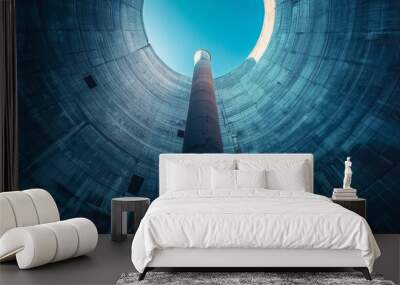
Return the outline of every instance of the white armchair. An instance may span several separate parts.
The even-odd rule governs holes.
[[[7,192],[0,193],[0,262],[16,258],[18,265],[20,269],[26,269],[83,255],[95,249],[98,241],[98,235],[96,227],[90,220],[83,218],[77,218],[61,221],[56,203],[48,192],[42,189],[29,189],[31,190]]]

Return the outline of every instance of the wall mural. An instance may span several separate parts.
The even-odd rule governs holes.
[[[109,231],[110,201],[114,196],[138,195],[156,198],[158,194],[158,155],[162,153],[181,152],[188,109],[191,79],[173,71],[160,60],[148,42],[142,20],[142,0],[73,0],[67,1],[17,0],[18,78],[20,138],[20,188],[41,187],[49,190],[55,198],[63,218],[82,216],[92,219],[102,233]],[[315,155],[315,188],[317,193],[330,196],[333,188],[341,185],[343,177],[343,161],[349,154],[353,162],[353,186],[359,190],[359,195],[368,199],[368,220],[375,233],[400,233],[400,92],[400,1],[384,0],[360,0],[290,1],[276,0],[275,26],[267,50],[257,62],[250,59],[230,73],[214,80],[224,152],[309,152]]]

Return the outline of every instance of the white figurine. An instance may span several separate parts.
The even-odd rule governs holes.
[[[351,188],[352,172],[352,168],[351,170],[352,163],[349,156],[348,158],[347,156],[347,160],[345,162],[344,181],[343,179],[343,189],[353,189]]]

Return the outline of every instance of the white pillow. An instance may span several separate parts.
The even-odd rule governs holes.
[[[169,161],[166,166],[166,187],[167,191],[201,190],[207,190],[211,191],[211,168],[222,169],[235,169],[236,165],[236,160],[217,159],[213,160],[207,159],[199,159],[198,155],[193,155],[193,159],[189,158],[183,159],[177,159],[173,161]]]
[[[307,162],[304,160],[274,160],[276,161],[268,160],[268,161],[260,159],[259,160],[242,159],[238,161],[238,166],[239,170],[259,170],[266,169],[266,174],[267,188],[274,190],[284,190],[301,191],[305,191],[308,187],[309,182],[307,176]]]
[[[169,165],[167,182],[168,190],[173,191],[197,190],[210,189],[211,185],[210,172],[212,168],[204,166],[187,166],[179,164],[171,163]]]
[[[264,169],[262,170],[238,170],[236,171],[237,181],[237,187],[240,188],[267,188],[267,181],[266,170]]]
[[[231,191],[236,189],[236,170],[226,169],[218,169],[212,168],[211,173],[212,189],[215,190],[227,190]]]
[[[305,192],[307,183],[306,182],[304,164],[299,164],[296,168],[292,168],[281,170],[274,169],[267,171],[267,185],[268,189],[279,190],[284,190],[301,191]]]

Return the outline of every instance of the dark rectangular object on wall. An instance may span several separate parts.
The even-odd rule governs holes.
[[[136,175],[133,175],[131,178],[131,179],[128,190],[129,193],[136,194],[140,189],[144,181],[144,178],[140,176]]]
[[[96,81],[94,79],[91,75],[89,75],[84,78],[84,79],[89,88],[92,89],[96,87],[97,85]]]
[[[185,131],[180,129],[177,131],[177,136],[181,138],[184,138]]]

